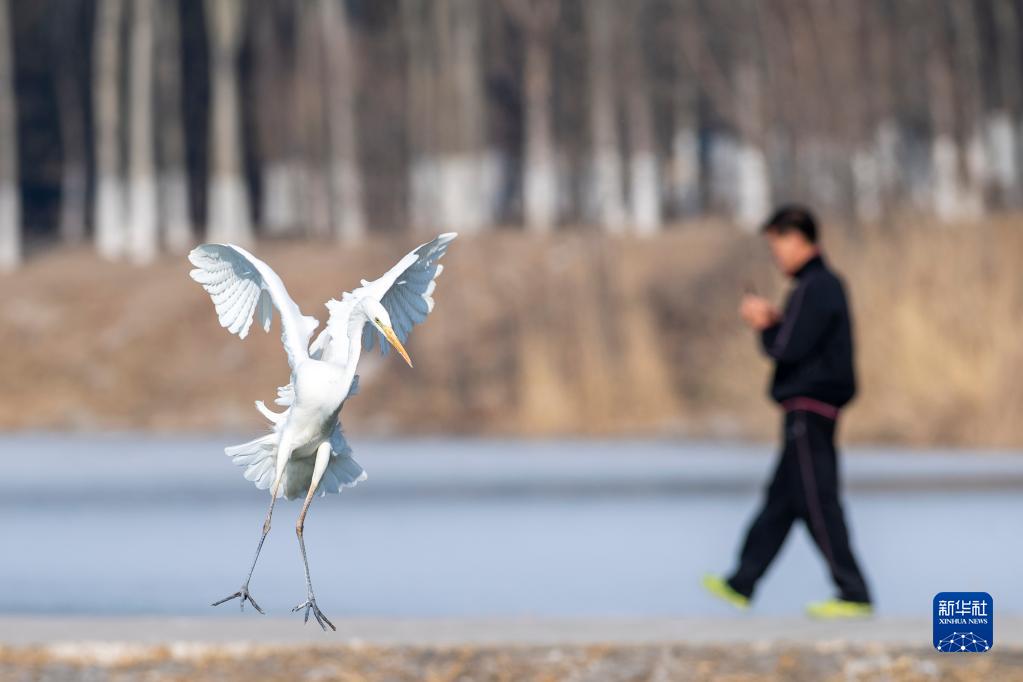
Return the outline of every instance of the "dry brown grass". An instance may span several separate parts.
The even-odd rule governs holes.
[[[460,239],[451,249],[437,290],[437,312],[411,338],[414,371],[389,358],[365,363],[363,393],[346,408],[346,421],[356,433],[439,433],[525,435],[657,434],[764,438],[774,436],[776,416],[763,397],[769,368],[734,313],[746,281],[780,298],[786,285],[772,270],[760,241],[708,223],[675,230],[656,240],[598,238],[579,231],[540,241],[511,231]],[[44,254],[15,276],[0,277],[0,375],[5,380],[0,407],[1,428],[65,429],[252,430],[263,426],[250,401],[269,398],[288,373],[276,330],[240,341],[218,327],[207,297],[188,278],[185,258],[169,258],[148,269],[98,263],[85,251]],[[1023,327],[1023,221],[1017,218],[952,229],[909,225],[894,235],[866,232],[852,239],[829,233],[827,251],[850,285],[857,317],[862,391],[846,422],[847,435],[856,440],[934,444],[1023,445],[1023,345],[1019,341]],[[325,317],[322,301],[387,268],[415,239],[381,237],[356,250],[318,244],[263,243],[257,252],[276,268],[307,313]]]

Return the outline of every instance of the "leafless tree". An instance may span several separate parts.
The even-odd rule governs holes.
[[[644,21],[647,4],[644,0],[637,0],[629,4],[626,16],[627,41],[624,59],[626,64],[624,95],[626,99],[626,114],[629,142],[629,213],[631,226],[639,235],[650,235],[659,231],[662,223],[661,181],[654,129],[654,123],[646,53],[647,27]]]
[[[157,205],[157,190],[154,155],[153,97],[155,0],[134,0],[131,4],[129,83],[130,108],[128,166],[128,255],[133,262],[140,264],[151,262],[157,255],[159,244]]]
[[[1020,86],[1023,81],[1023,71],[1020,64],[1021,54],[1020,32],[1023,28],[1020,21],[1018,4],[1013,0],[991,0],[993,18],[995,30],[996,59],[998,76],[998,97],[995,108],[988,114],[987,131],[988,150],[994,187],[1002,207],[1016,208],[1023,202],[1023,193],[1020,186],[1023,145],[1020,114],[1023,109]]]
[[[356,71],[346,8],[341,0],[319,0],[323,47],[325,53],[322,84],[326,106],[326,131],[328,142],[327,176],[332,230],[335,237],[344,242],[358,241],[363,238],[367,229],[357,139],[357,123],[354,96]]]
[[[94,237],[98,253],[104,258],[111,259],[119,257],[125,249],[125,200],[122,161],[121,68],[121,29],[124,11],[124,0],[97,0],[93,63],[94,73],[94,90],[93,99],[96,136],[96,189]]]
[[[471,0],[404,0],[401,11],[408,51],[409,117],[411,147],[410,188],[410,211],[414,227],[429,229],[442,225],[450,229],[474,232],[492,224],[494,205],[494,161],[486,144],[482,73],[481,16],[486,6]]]
[[[699,131],[699,93],[700,63],[703,58],[699,43],[699,13],[696,0],[680,0],[676,4],[676,23],[671,27],[675,40],[674,62],[675,66],[673,131],[671,143],[672,175],[671,179],[672,195],[678,214],[683,217],[689,217],[698,213],[701,207],[702,180],[700,170]]]
[[[322,109],[308,99],[320,89],[319,80],[310,87],[311,74],[320,72],[321,52],[316,8],[309,2],[297,3],[292,0],[268,0],[253,5],[255,111],[256,135],[252,142],[258,150],[262,183],[261,227],[266,234],[275,236],[298,232],[301,227],[310,228],[307,194],[313,173],[310,167],[310,154],[306,154],[306,138],[318,134]],[[325,216],[319,225],[325,232],[327,220]],[[311,23],[316,30],[312,30],[306,25]],[[326,215],[325,199],[322,214]]]
[[[591,0],[586,7],[586,27],[591,146],[590,181],[587,203],[591,206],[593,220],[610,232],[622,232],[626,220],[623,179],[621,146],[619,136],[619,94],[615,86],[618,81],[614,68],[619,40],[620,6],[612,0]]]
[[[953,0],[943,0],[935,4],[927,3],[919,8],[920,12],[929,14],[927,80],[929,88],[933,131],[931,143],[933,210],[941,220],[954,220],[975,217],[981,212],[981,196],[971,177],[969,152],[975,142],[965,110],[957,100],[957,86],[966,86],[962,72],[957,74],[956,67],[966,48],[960,45],[958,54],[948,46],[956,44],[955,28],[952,22],[951,10],[957,3]],[[965,36],[959,35],[959,42],[965,41]]]
[[[17,153],[13,65],[14,52],[10,28],[10,8],[7,0],[0,0],[0,270],[11,270],[21,262],[21,235]]]
[[[86,126],[87,86],[89,79],[85,49],[91,42],[81,40],[81,26],[86,19],[85,13],[86,3],[80,0],[69,0],[53,5],[53,17],[56,43],[63,46],[56,60],[55,76],[62,154],[60,211],[58,232],[64,243],[75,245],[85,241],[88,215],[88,169],[86,151]]]
[[[530,233],[546,233],[561,225],[591,224],[609,233],[655,234],[668,222],[714,213],[746,228],[760,223],[773,201],[797,199],[853,224],[886,223],[907,207],[953,223],[1023,206],[1023,8],[1021,0],[425,0],[359,3],[341,0],[65,0],[47,5],[52,45],[48,63],[16,64],[9,35],[34,29],[18,25],[41,13],[8,9],[3,67],[0,191],[4,263],[17,262],[21,237],[52,228],[66,244],[82,241],[89,231],[101,256],[148,262],[162,249],[181,252],[197,237],[192,215],[205,210],[206,239],[246,242],[254,237],[253,217],[263,236],[301,235],[349,241],[381,229],[479,231],[519,218]],[[41,128],[35,127],[37,82],[55,94],[58,110],[39,119],[59,143],[60,165],[31,152]],[[61,192],[54,225],[36,224],[52,213],[30,192],[19,194],[17,175],[32,182],[41,175]],[[32,140],[14,139],[27,129]]]
[[[293,151],[290,146],[282,149],[286,159],[293,153],[294,162],[289,164],[298,192],[298,205],[295,215],[304,234],[325,239],[330,237],[331,227],[329,184],[326,177],[330,151],[324,143],[327,138],[327,112],[324,95],[325,52],[323,45],[320,8],[315,1],[297,4],[297,45],[294,90],[294,102],[287,106],[285,115],[297,121]],[[289,128],[285,127],[279,133],[285,141]],[[273,191],[269,185],[266,191]]]
[[[185,156],[185,134],[182,113],[183,101],[181,39],[178,0],[158,0],[156,11],[156,109],[158,182],[159,228],[163,236],[163,243],[171,252],[182,252],[189,248],[194,240],[189,208],[188,183]]]
[[[253,238],[247,190],[243,175],[242,156],[242,141],[237,65],[246,0],[206,0],[205,5],[211,44],[210,49],[212,100],[210,144],[209,208],[207,218],[207,234],[210,241],[248,244]]]
[[[525,63],[523,69],[524,92],[525,158],[523,168],[523,200],[525,224],[528,229],[538,232],[550,232],[557,221],[557,159],[553,128],[554,122],[552,91],[552,44],[560,10],[560,0],[504,0],[504,6],[522,32],[525,49]]]

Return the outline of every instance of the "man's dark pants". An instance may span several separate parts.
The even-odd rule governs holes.
[[[794,522],[802,519],[826,561],[842,599],[855,602],[870,602],[870,596],[866,584],[852,552],[842,507],[839,500],[839,469],[834,442],[836,420],[815,412],[797,409],[786,412],[784,422],[784,446],[773,478],[768,488],[765,503],[749,529],[741,552],[739,568],[727,581],[733,589],[747,597],[752,596],[756,584],[777,554]]]

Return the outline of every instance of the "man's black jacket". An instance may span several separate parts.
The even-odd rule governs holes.
[[[789,296],[781,322],[764,330],[761,339],[764,350],[776,363],[770,394],[779,403],[791,398],[804,397],[812,398],[837,407],[843,406],[853,398],[856,388],[853,359],[853,348],[851,316],[842,282],[819,255],[805,264],[795,276],[796,286]]]

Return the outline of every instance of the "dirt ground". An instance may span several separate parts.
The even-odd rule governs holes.
[[[58,651],[27,648],[0,650],[0,682],[28,682],[163,680],[169,681],[296,680],[428,680],[436,682],[463,680],[519,681],[524,680],[632,680],[639,681],[684,680],[724,682],[810,682],[878,680],[893,682],[921,682],[934,680],[1015,682],[1023,679],[1023,650],[1003,650],[980,655],[943,655],[923,649],[897,650],[880,646],[824,643],[808,647],[740,645],[694,647],[681,644],[649,645],[404,647],[348,646],[324,647],[223,646],[221,651],[207,647],[157,647],[131,652],[106,651],[107,661],[84,661]]]

